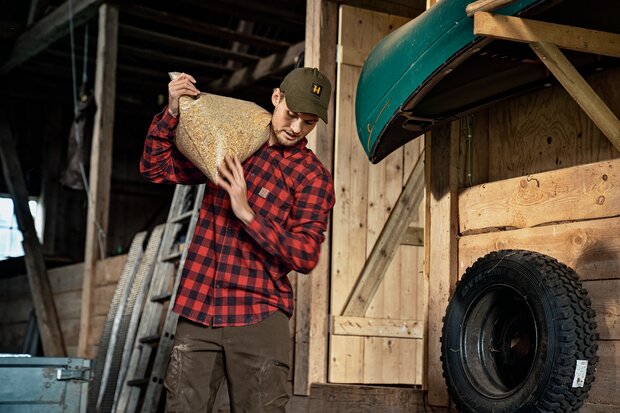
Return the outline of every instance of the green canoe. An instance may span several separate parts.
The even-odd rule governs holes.
[[[358,136],[371,162],[376,163],[404,144],[436,126],[503,98],[549,85],[554,81],[547,70],[527,44],[485,38],[473,35],[473,19],[466,15],[466,7],[471,0],[441,0],[425,12],[381,40],[370,53],[363,67],[357,88],[356,117]],[[618,0],[597,0],[587,7],[580,0],[520,0],[494,11],[498,14],[538,19],[544,21],[614,32],[618,31]],[[567,52],[567,57],[582,71],[602,70],[603,66],[618,65],[618,59],[589,55],[585,53]]]

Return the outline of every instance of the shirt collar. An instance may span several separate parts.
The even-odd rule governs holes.
[[[287,147],[289,146],[282,146],[277,144],[271,145],[272,147],[280,152],[285,159],[292,155],[298,153],[305,148],[308,142],[306,137],[304,137],[297,143],[293,146]],[[269,144],[267,141],[267,146]]]

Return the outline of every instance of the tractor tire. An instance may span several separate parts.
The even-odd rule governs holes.
[[[575,271],[551,257],[534,252],[519,250],[503,250],[490,253],[473,264],[458,283],[447,308],[442,334],[442,360],[443,372],[451,399],[459,411],[464,413],[575,412],[582,406],[593,381],[597,360],[597,339],[595,313]]]

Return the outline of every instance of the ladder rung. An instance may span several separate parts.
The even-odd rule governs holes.
[[[147,385],[149,380],[146,378],[143,378],[139,379],[135,379],[129,380],[127,381],[127,385],[132,386],[143,386]]]
[[[170,300],[170,299],[172,296],[172,294],[170,293],[162,293],[162,294],[151,297],[150,300],[153,302],[164,302]]]
[[[177,259],[181,257],[182,253],[182,251],[179,251],[175,252],[166,256],[161,257],[161,261],[165,262],[168,261],[172,261]]]
[[[186,212],[185,212],[175,217],[170,220],[171,223],[176,223],[189,219],[193,214],[193,210],[191,210]]]
[[[160,335],[153,335],[149,336],[141,337],[139,340],[140,343],[146,343],[144,344],[151,343],[158,343],[160,338]]]

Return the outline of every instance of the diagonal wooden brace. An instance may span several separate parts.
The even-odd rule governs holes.
[[[424,194],[424,156],[421,154],[399,198],[373,248],[362,270],[351,295],[343,311],[342,316],[360,317],[364,316],[374,295],[382,281],[390,263],[393,258],[402,239],[408,230],[408,226],[414,213],[416,213]]]

